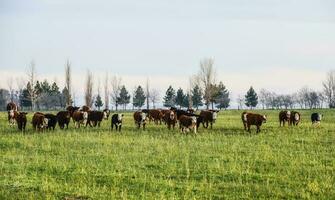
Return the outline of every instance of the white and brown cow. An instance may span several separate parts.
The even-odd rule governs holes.
[[[76,128],[80,128],[80,125],[85,125],[87,124],[88,116],[88,112],[79,111],[75,111],[72,116],[72,118],[74,122]]]
[[[18,110],[18,109],[15,103],[11,102],[9,104],[8,102],[6,109],[7,109],[8,117],[8,121],[10,126],[15,126],[16,122],[15,117],[15,112],[19,111]]]
[[[193,130],[196,135],[197,131],[197,118],[194,116],[190,116],[182,115],[181,117],[180,115],[179,122],[180,128],[182,133],[189,132],[192,128]]]
[[[46,118],[44,114],[39,112],[35,112],[37,113],[34,113],[32,120],[32,124],[34,129],[38,131],[45,130],[48,126],[48,118]]]
[[[208,128],[209,123],[212,129],[213,122],[214,123],[215,123],[219,111],[213,110],[204,110],[200,112],[200,116],[203,118],[203,124],[204,128]]]
[[[135,125],[136,125],[138,129],[142,126],[141,125],[143,126],[143,130],[145,130],[145,127],[147,119],[147,114],[145,112],[137,111],[136,111],[133,116],[134,118]]]

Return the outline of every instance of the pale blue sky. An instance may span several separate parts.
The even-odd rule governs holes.
[[[187,88],[188,77],[197,72],[200,59],[211,56],[215,58],[215,64],[218,70],[218,80],[222,80],[235,95],[243,92],[252,84],[257,89],[263,87],[283,93],[290,92],[305,85],[320,89],[322,80],[328,70],[335,69],[335,0],[236,0],[232,1],[212,0],[203,1],[195,0],[172,0],[166,1],[152,0],[148,1],[128,0],[119,1],[47,0],[42,1],[32,0],[0,0],[0,71],[7,77],[15,72],[19,76],[24,76],[24,70],[33,58],[36,62],[39,78],[57,79],[62,86],[65,60],[69,58],[73,65],[75,85],[80,92],[86,69],[92,70],[97,78],[102,77],[105,72],[121,75],[124,82],[131,91],[135,84],[144,84],[146,77],[150,78],[153,85],[159,89],[165,90],[169,83]],[[6,83],[5,79],[1,79],[0,86],[4,87]]]

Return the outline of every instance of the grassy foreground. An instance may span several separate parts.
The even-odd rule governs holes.
[[[64,131],[58,129],[53,132],[37,133],[33,131],[30,123],[31,113],[29,115],[28,131],[24,134],[7,125],[5,112],[0,114],[0,199],[242,199],[252,199],[256,198],[269,199],[335,199],[335,112],[331,110],[321,110],[325,117],[320,127],[312,127],[309,118],[312,111],[302,111],[303,122],[299,127],[279,128],[278,111],[258,111],[268,114],[268,123],[263,124],[261,134],[256,134],[253,126],[252,135],[243,131],[240,116],[241,111],[221,111],[212,131],[200,128],[198,135],[182,135],[178,130],[168,131],[164,125],[149,124],[146,131],[135,130],[131,114],[126,114],[122,133],[110,132],[109,127],[110,122],[104,121],[102,128],[90,128],[75,130],[72,122],[70,130]]]

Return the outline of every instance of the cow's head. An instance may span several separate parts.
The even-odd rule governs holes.
[[[265,123],[266,123],[267,119],[267,117],[268,116],[264,115],[262,117],[262,122]]]
[[[170,120],[172,120],[172,122],[175,118],[175,114],[172,110],[169,115]]]
[[[299,121],[300,119],[300,115],[297,113],[295,113],[294,116],[295,121]]]
[[[217,112],[213,111],[215,112],[212,112],[212,116],[214,123],[216,121],[217,117]]]
[[[10,118],[14,118],[15,114],[15,113],[14,109],[12,109],[8,111]]]
[[[118,122],[122,122],[122,119],[124,115],[122,114],[118,114],[117,118],[118,120]]]
[[[143,112],[141,114],[141,123],[145,123],[146,122],[147,114]]]
[[[291,112],[289,111],[286,112],[286,117],[289,119],[291,115]]]
[[[105,110],[103,112],[103,119],[107,120],[109,116],[108,112],[109,111]]]
[[[323,116],[322,114],[318,113],[317,121],[321,121]]]
[[[47,128],[48,126],[49,119],[45,117],[44,117],[42,121],[42,122],[41,128],[44,129],[42,128]]]
[[[83,123],[86,124],[87,122],[88,116],[88,112],[82,112],[83,114]]]

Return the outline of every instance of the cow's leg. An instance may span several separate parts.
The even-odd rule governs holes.
[[[211,122],[210,121],[211,128],[212,130],[212,127],[213,123]]]
[[[261,132],[260,131],[260,126],[259,125],[255,126],[257,127],[257,133]]]
[[[143,125],[143,130],[145,130],[145,122]]]
[[[119,132],[121,132],[122,124],[120,124],[119,127]]]
[[[247,128],[249,133],[251,133],[250,126],[252,125],[248,124],[247,123]]]

